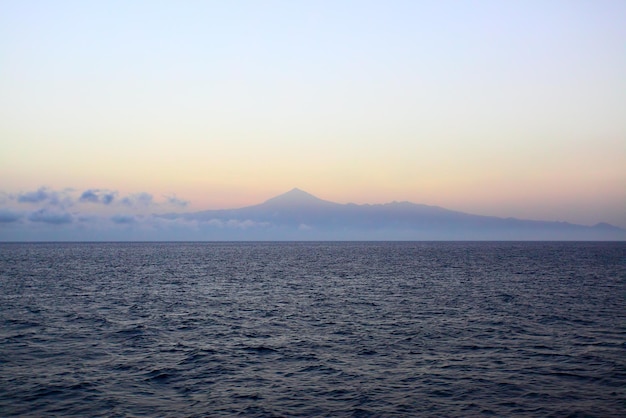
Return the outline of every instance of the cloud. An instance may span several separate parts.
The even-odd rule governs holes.
[[[72,214],[65,212],[59,212],[51,211],[47,209],[43,208],[36,211],[32,213],[28,218],[32,222],[38,222],[59,225],[72,223],[73,219]]]
[[[222,228],[231,228],[246,229],[256,227],[266,227],[272,225],[268,222],[259,222],[248,219],[246,220],[231,219],[224,221],[226,220],[216,218],[201,222],[204,225]]]
[[[178,198],[174,195],[170,195],[172,196],[163,196],[166,198],[166,202],[169,204],[180,207],[186,207],[189,203],[189,201],[183,200]]]
[[[73,207],[78,204],[94,204],[106,206],[113,208],[117,205],[121,205],[138,210],[149,208],[163,208],[170,207],[184,208],[188,206],[190,202],[186,200],[179,198],[175,194],[165,195],[157,202],[151,193],[141,192],[134,193],[120,197],[120,193],[116,190],[93,188],[88,188],[81,192],[74,189],[68,188],[56,190],[43,186],[36,190],[22,192],[14,194],[0,191],[0,204],[10,206],[11,203],[27,204],[40,207],[40,209],[53,206],[61,209]]]
[[[95,191],[91,190],[84,191],[79,200],[82,202],[88,202],[97,203],[99,200],[99,198]]]
[[[36,204],[47,203],[54,206],[67,207],[74,205],[74,200],[71,195],[72,189],[66,189],[59,191],[52,190],[44,186],[35,191],[19,193],[16,197],[18,203]],[[7,195],[14,199],[16,198],[13,196]]]
[[[14,196],[8,193],[1,191],[0,192],[0,204],[4,204],[14,200]]]
[[[119,214],[115,215],[110,218],[114,223],[119,224],[132,224],[136,222],[137,221],[136,217],[135,217],[131,215],[126,215]]]
[[[51,192],[45,187],[40,187],[37,191],[31,192],[20,193],[17,198],[17,201],[21,203],[40,203],[46,200],[51,196]]]
[[[101,200],[103,204],[108,205],[112,203],[117,193],[115,192],[111,193],[106,193],[101,196]]]
[[[163,195],[156,201],[151,193],[143,192],[121,194],[116,190],[101,188],[74,189],[70,188],[53,189],[45,186],[36,189],[11,192],[0,191],[0,241],[10,239],[48,239],[53,236],[59,239],[122,239],[124,235],[132,232],[134,239],[155,239],[170,233],[179,240],[189,235],[196,239],[202,238],[206,230],[214,231],[218,229],[250,228],[255,225],[250,221],[229,221],[225,219],[208,224],[202,225],[197,221],[180,220],[173,222],[161,218],[156,212],[186,207],[189,202],[173,194]],[[28,205],[28,210],[23,209]]]
[[[242,229],[246,229],[256,227],[264,227],[269,225],[269,223],[267,222],[258,222],[247,219],[242,221],[238,220],[231,219],[225,224],[229,227],[233,227]]]
[[[23,215],[22,214],[22,213],[15,212],[8,209],[0,209],[0,223],[10,223],[15,222],[21,219]]]
[[[105,205],[111,204],[114,200],[118,192],[113,191],[94,189],[88,189],[81,194],[79,201],[83,202],[96,203],[101,203]]]
[[[122,199],[122,203],[128,206],[150,206],[153,202],[153,197],[150,193],[141,192],[139,193],[133,194]]]

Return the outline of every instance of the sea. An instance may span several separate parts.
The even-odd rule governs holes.
[[[626,417],[626,242],[267,242],[189,243],[0,243],[0,417],[200,417],[223,416],[279,417],[303,416],[362,417],[459,417],[476,416],[525,417]]]

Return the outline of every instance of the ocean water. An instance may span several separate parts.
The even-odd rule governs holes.
[[[626,417],[626,243],[380,243],[96,243],[0,244],[0,416],[322,416],[495,416]]]

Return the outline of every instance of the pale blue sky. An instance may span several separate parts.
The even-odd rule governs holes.
[[[0,4],[0,192],[16,195],[43,187],[115,190],[120,196],[146,192],[156,196],[177,196],[190,202],[188,210],[242,206],[258,202],[296,186],[327,199],[341,202],[376,203],[399,199],[437,205],[474,213],[592,224],[603,220],[626,227],[626,1],[159,1],[4,1]]]

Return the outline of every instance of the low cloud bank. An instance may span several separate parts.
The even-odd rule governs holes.
[[[10,223],[19,221],[22,218],[23,214],[21,213],[6,209],[0,209],[0,223]]]
[[[70,213],[53,211],[44,208],[31,213],[27,218],[32,222],[38,222],[51,224],[55,225],[68,224],[73,222],[73,217]]]
[[[173,194],[161,196],[158,200],[149,192],[138,192],[125,195],[115,190],[96,188],[80,190],[70,188],[57,190],[46,187],[41,187],[35,190],[14,193],[0,192],[0,241],[99,240],[186,240],[227,239],[232,236],[244,238],[250,232],[265,230],[272,227],[269,222],[260,222],[249,219],[223,219],[195,220],[187,219],[175,213],[170,217],[158,213],[174,212],[189,205],[189,201],[180,198]]]
[[[11,193],[0,191],[0,205],[0,209],[15,209],[22,206],[27,207],[36,206],[40,208],[53,207],[66,209],[83,205],[119,206],[143,209],[147,208],[158,209],[168,209],[185,207],[190,203],[173,194],[164,196],[162,200],[156,201],[151,193],[143,191],[121,196],[119,192],[115,190],[95,188],[89,188],[82,191],[70,188],[56,190],[43,186],[36,190]]]

